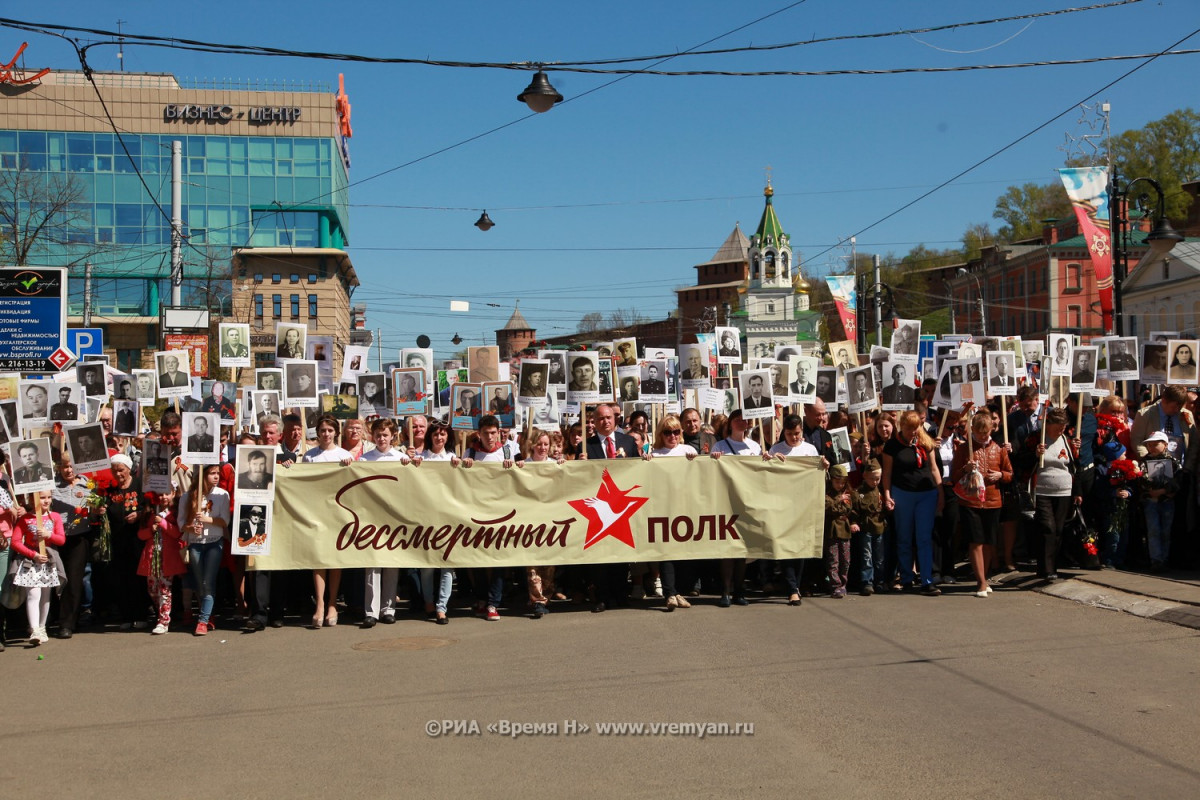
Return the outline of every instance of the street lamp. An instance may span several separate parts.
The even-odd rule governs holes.
[[[964,268],[959,268],[956,274],[960,277],[968,275],[973,278],[976,284],[979,309],[981,320],[981,335],[987,337],[986,309],[981,285],[977,275],[974,273],[970,273]],[[970,327],[968,316],[968,328]]]
[[[537,113],[543,113],[549,110],[557,103],[563,101],[563,96],[551,85],[545,72],[539,69],[536,73],[528,87],[516,98],[523,102],[533,111]]]
[[[874,308],[876,335],[876,345],[882,346],[882,332],[884,323],[892,324],[897,318],[895,311],[896,304],[892,288],[886,283],[876,283],[862,288],[858,298],[859,309],[863,309],[868,298],[872,301]],[[862,347],[865,351],[865,337]]]
[[[1109,185],[1109,203],[1112,227],[1113,267],[1113,323],[1112,332],[1119,336],[1124,335],[1122,286],[1128,270],[1128,238],[1129,234],[1128,201],[1132,188],[1141,182],[1152,187],[1157,196],[1154,213],[1152,229],[1144,239],[1150,250],[1151,261],[1162,258],[1185,238],[1173,229],[1165,215],[1165,195],[1160,184],[1154,179],[1142,177],[1127,182],[1122,186],[1115,167]],[[1149,193],[1144,191],[1136,196],[1135,202],[1144,215],[1149,204]]]

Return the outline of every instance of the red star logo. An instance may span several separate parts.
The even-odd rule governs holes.
[[[641,486],[635,485],[626,490],[619,490],[606,468],[602,477],[601,485],[595,497],[569,501],[567,503],[588,521],[588,528],[585,538],[584,546],[585,550],[607,536],[611,536],[633,548],[635,546],[629,520],[650,498],[629,497],[628,494]]]

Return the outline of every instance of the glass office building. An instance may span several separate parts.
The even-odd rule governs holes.
[[[93,88],[79,72],[51,72],[36,84],[6,92],[4,120],[0,124],[0,203],[19,203],[26,218],[37,217],[38,205],[66,200],[33,241],[25,263],[70,267],[71,317],[83,314],[84,261],[92,264],[92,312],[94,324],[146,325],[147,347],[156,338],[160,306],[170,299],[171,188],[172,141],[182,142],[183,305],[208,305],[227,314],[232,303],[230,259],[234,247],[346,248],[348,241],[348,119],[329,87],[314,86],[275,91],[232,85],[186,86],[168,74],[97,73],[98,84],[121,136],[108,124]]]

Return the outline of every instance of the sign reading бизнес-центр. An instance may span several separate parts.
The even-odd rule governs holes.
[[[163,108],[163,120],[168,121],[197,122],[202,121],[221,123],[243,118],[253,124],[294,123],[301,119],[302,111],[301,107],[280,107],[256,106],[240,111],[228,105],[167,104]]]
[[[42,372],[57,373],[69,359],[59,359],[59,352],[63,344],[66,324],[67,278],[66,268],[22,267],[0,267],[0,371]]]

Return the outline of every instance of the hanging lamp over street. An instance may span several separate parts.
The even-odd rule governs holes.
[[[523,102],[533,111],[537,113],[543,113],[549,110],[557,103],[563,101],[563,96],[551,85],[545,72],[539,69],[536,73],[528,87],[516,99]]]

